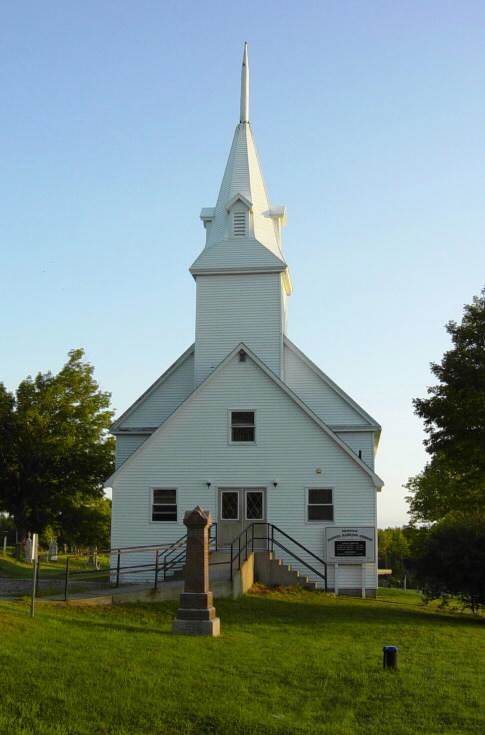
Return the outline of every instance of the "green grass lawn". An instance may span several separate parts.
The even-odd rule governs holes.
[[[49,735],[173,735],[178,733],[236,735],[254,733],[278,734],[329,733],[335,735],[441,733],[448,735],[485,732],[485,720],[480,709],[483,682],[480,678],[484,662],[484,628],[482,622],[467,615],[444,614],[422,607],[413,593],[385,592],[379,601],[354,600],[295,590],[253,594],[236,601],[217,600],[223,635],[218,639],[175,637],[170,634],[176,603],[138,604],[100,608],[82,608],[38,602],[36,619],[29,619],[27,602],[0,602],[0,733],[7,735],[42,734]],[[383,644],[399,645],[399,672],[382,671],[381,654]]]
[[[15,559],[13,549],[5,556],[0,553],[0,576],[19,579],[32,579],[32,564],[24,561]],[[65,572],[66,556],[59,554],[58,561],[45,561],[42,559],[40,563],[40,572],[42,576],[59,577],[63,577]],[[91,570],[88,564],[87,556],[70,556],[70,567],[71,571]],[[109,567],[109,557],[105,555],[100,555],[98,559],[102,568]]]

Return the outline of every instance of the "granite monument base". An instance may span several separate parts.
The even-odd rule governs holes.
[[[216,617],[216,611],[213,605],[213,597],[212,592],[202,593],[191,593],[183,592],[180,598],[180,606],[177,612],[172,628],[172,632],[176,634],[216,636],[220,636],[220,619]]]

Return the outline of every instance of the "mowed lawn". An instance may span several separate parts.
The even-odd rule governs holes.
[[[170,633],[176,603],[81,608],[39,602],[35,620],[29,619],[27,602],[0,602],[0,734],[5,735],[41,734],[50,735],[138,735],[276,733],[388,734],[421,733],[484,733],[485,727],[483,708],[484,624],[469,615],[444,614],[421,607],[416,594],[394,593],[379,601],[354,600],[295,590],[252,594],[237,601],[217,600],[223,635],[218,639],[175,637]],[[399,672],[382,671],[381,657],[383,644],[399,645]]]
[[[33,571],[31,563],[15,559],[13,550],[10,550],[6,556],[0,554],[0,577],[31,580]],[[64,578],[66,562],[66,556],[59,554],[57,561],[45,561],[43,558],[40,564],[40,577]],[[71,555],[69,560],[70,570],[75,572],[85,570],[92,571],[92,566],[89,566],[87,556],[77,556]],[[109,567],[109,558],[105,555],[98,555],[98,562],[102,568]]]

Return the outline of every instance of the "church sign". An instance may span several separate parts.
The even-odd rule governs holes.
[[[327,562],[339,563],[363,563],[375,561],[375,529],[372,527],[348,527],[332,527],[326,529],[326,554]]]

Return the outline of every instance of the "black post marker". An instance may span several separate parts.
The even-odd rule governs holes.
[[[398,652],[398,647],[394,646],[383,646],[383,668],[388,669],[397,670],[398,666],[397,664]]]

